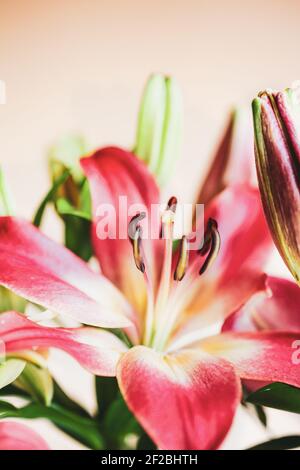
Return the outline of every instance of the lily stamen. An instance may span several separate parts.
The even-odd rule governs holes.
[[[209,251],[207,256],[199,271],[199,275],[203,275],[211,266],[214,262],[218,255],[220,248],[221,244],[221,240],[218,228],[217,222],[213,219],[209,219],[207,226],[205,237],[209,242]],[[208,247],[205,247],[205,241],[201,251],[204,247],[206,252]]]
[[[155,316],[158,318],[163,311],[168,299],[170,288],[171,281],[173,244],[173,235],[174,219],[177,203],[176,197],[171,197],[168,202],[166,209],[162,215],[162,235],[164,239],[164,256],[161,275],[160,281],[158,289],[156,303],[155,312]]]
[[[142,212],[136,214],[131,220],[128,227],[128,233],[133,249],[133,253],[135,264],[138,270],[141,271],[144,276],[147,294],[147,305],[145,319],[143,340],[143,344],[147,345],[150,343],[154,316],[154,293],[153,282],[151,276],[151,270],[143,249],[142,238],[142,228],[139,224],[146,216],[146,212]]]
[[[192,273],[197,270],[198,258],[197,256],[188,267],[188,257],[181,260],[181,255],[188,256],[188,241],[184,236],[182,242],[180,250],[179,260],[174,275],[174,281],[184,279],[181,283],[176,285],[170,297],[168,307],[160,323],[153,347],[159,350],[163,350],[168,340],[168,338],[179,316],[185,305],[188,305],[190,299],[193,295],[197,284]],[[200,269],[201,276],[214,262],[219,252],[220,246],[220,236],[217,223],[214,219],[210,218],[207,223],[206,229],[204,235],[204,241],[199,253],[203,256],[207,254],[206,258]],[[184,275],[180,278],[179,274],[183,273],[176,272],[180,261],[184,261],[185,265]]]
[[[215,223],[214,219],[210,218],[209,217],[207,224],[204,234],[204,236],[203,243],[201,247],[198,251],[201,256],[205,256],[208,252],[210,250],[211,242],[211,226]]]
[[[132,217],[129,223],[128,228],[128,235],[130,240],[133,240],[138,226],[139,226],[139,222],[145,218],[146,217],[146,213],[144,212],[139,212],[134,216]]]
[[[128,228],[129,240],[130,238],[133,248],[133,254],[136,267],[143,273],[145,272],[145,264],[143,259],[141,247],[142,235],[142,229],[139,223],[146,215],[144,212],[142,212],[133,217],[130,222]]]

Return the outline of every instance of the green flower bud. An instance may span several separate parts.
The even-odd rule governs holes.
[[[70,175],[59,189],[57,192],[57,197],[63,197],[73,205],[78,207],[79,189],[84,179],[84,176],[81,170],[79,162],[80,158],[89,152],[85,139],[81,136],[75,135],[69,135],[62,138],[50,147],[48,154],[49,168],[52,180],[54,182],[64,173],[66,169],[70,170]]]
[[[181,92],[175,79],[158,74],[155,74],[150,77],[146,85],[141,102],[138,119],[136,142],[134,150],[135,154],[146,162],[150,169],[156,176],[159,183],[163,186],[168,179],[173,169],[175,163],[179,155],[182,138],[182,133],[183,109]]]

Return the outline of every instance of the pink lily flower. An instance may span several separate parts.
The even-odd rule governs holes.
[[[105,148],[82,160],[82,167],[90,183],[94,212],[94,218],[92,238],[95,252],[101,267],[101,274],[93,273],[87,265],[66,249],[53,242],[31,225],[19,219],[4,217],[0,219],[0,283],[26,298],[47,308],[71,317],[83,323],[104,328],[123,328],[132,342],[131,348],[117,342],[108,331],[83,327],[79,336],[87,329],[95,335],[94,350],[102,375],[116,375],[120,389],[129,408],[160,449],[214,449],[219,447],[231,425],[241,397],[241,380],[280,381],[300,387],[299,369],[291,361],[292,345],[299,335],[296,331],[268,331],[228,332],[206,336],[208,327],[214,322],[222,321],[264,287],[266,281],[261,269],[271,243],[260,204],[258,191],[246,185],[229,187],[212,199],[206,209],[206,231],[202,250],[188,252],[187,238],[183,237],[180,247],[173,253],[172,248],[173,208],[175,200],[171,200],[162,218],[163,233],[169,235],[165,239],[152,241],[141,237],[141,226],[136,222],[133,239],[101,239],[97,233],[100,204],[110,204],[119,215],[120,196],[126,196],[128,204],[142,204],[147,208],[159,202],[159,192],[155,182],[143,163],[130,153],[117,148]],[[23,333],[12,329],[6,338],[10,350],[32,347],[29,337],[23,342]],[[68,329],[61,333],[77,337],[77,330]],[[34,336],[33,345],[42,346],[41,338],[37,340]],[[12,325],[17,314],[8,313],[8,317],[12,315]],[[59,332],[55,331],[52,337],[59,338]],[[128,223],[132,228],[132,219],[128,216]],[[57,343],[60,348],[63,342],[56,338]],[[102,335],[102,339],[96,337],[96,331]],[[82,362],[80,350],[77,357]]]
[[[45,441],[38,434],[28,427],[20,423],[13,422],[7,421],[2,421],[0,424],[0,450],[49,450],[49,447]]]

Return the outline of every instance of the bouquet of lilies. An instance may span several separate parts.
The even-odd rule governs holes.
[[[300,119],[297,89],[262,92],[253,102],[254,130],[246,115],[238,110],[231,114],[222,139],[195,200],[188,230],[175,230],[181,207],[180,194],[166,196],[168,180],[180,151],[182,128],[182,97],[174,78],[154,74],[147,82],[140,106],[135,146],[131,150],[113,147],[91,150],[81,136],[66,137],[52,146],[49,152],[51,186],[31,221],[25,220],[13,210],[2,172],[0,183],[1,214],[0,231],[0,449],[48,449],[47,436],[41,436],[24,424],[24,419],[45,418],[89,449],[144,449],[193,450],[218,449],[229,431],[239,405],[256,414],[263,426],[267,426],[265,406],[300,413]],[[57,348],[70,355],[94,376],[98,408],[93,416],[69,396],[49,372],[47,360],[50,348]],[[274,241],[296,282],[268,275],[264,268]],[[64,228],[64,244],[57,244],[41,229],[45,207],[53,207]],[[300,434],[259,444],[256,448],[288,448],[300,445]],[[251,170],[256,159],[258,186]]]

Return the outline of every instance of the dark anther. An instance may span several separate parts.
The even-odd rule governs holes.
[[[200,251],[201,255],[208,253],[206,258],[200,269],[199,274],[202,275],[213,263],[218,255],[221,243],[220,235],[218,231],[218,227],[217,222],[213,219],[209,219],[207,225],[204,237],[204,243]],[[205,251],[205,253],[202,252]]]
[[[174,196],[173,196],[169,199],[166,210],[170,210],[174,213],[176,212],[177,202],[177,198]]]
[[[128,226],[128,235],[130,240],[133,241],[134,238],[138,227],[139,227],[139,222],[145,218],[146,217],[146,213],[145,212],[142,212],[138,213],[134,216],[131,219]]]
[[[203,256],[207,254],[210,248],[211,242],[211,235],[212,227],[218,228],[217,222],[214,219],[210,218],[209,218],[207,222],[207,223],[204,235],[203,243],[201,247],[198,251],[201,256]]]
[[[131,220],[128,227],[128,235],[133,247],[133,254],[136,267],[143,273],[145,272],[145,266],[142,255],[141,251],[142,233],[142,229],[138,222],[145,218],[146,214],[144,211],[135,215]]]

